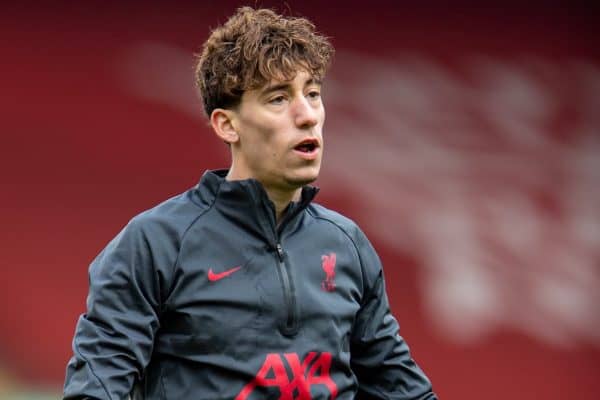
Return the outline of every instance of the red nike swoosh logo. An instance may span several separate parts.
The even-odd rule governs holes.
[[[220,280],[230,275],[235,272],[241,268],[241,266],[238,266],[222,272],[218,273],[214,273],[211,267],[209,270],[208,273],[208,280],[214,282]]]

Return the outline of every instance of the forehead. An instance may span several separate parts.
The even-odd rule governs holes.
[[[307,71],[303,69],[299,69],[290,79],[283,79],[275,77],[270,80],[260,87],[256,89],[259,94],[275,90],[292,87],[302,87],[308,84],[318,83],[317,79]]]

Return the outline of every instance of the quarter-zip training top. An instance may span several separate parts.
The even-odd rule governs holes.
[[[133,218],[94,260],[89,269],[90,286],[86,313],[79,318],[73,343],[73,356],[67,366],[64,399],[92,398],[97,399],[166,399],[170,400],[269,399],[436,399],[428,379],[412,359],[407,344],[399,334],[397,321],[391,316],[380,260],[364,234],[352,221],[311,201],[319,190],[310,186],[303,187],[299,202],[290,204],[277,227],[274,207],[261,184],[255,180],[227,181],[227,170],[207,171],[197,186]]]

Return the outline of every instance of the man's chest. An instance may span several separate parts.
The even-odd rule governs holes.
[[[362,292],[360,267],[352,248],[338,238],[325,236],[316,238],[308,232],[285,237],[280,243],[280,251],[257,238],[234,235],[237,240],[231,240],[231,235],[211,231],[198,233],[199,240],[186,243],[175,268],[172,287],[167,298],[161,333],[185,341],[188,352],[231,352],[237,357],[251,356],[246,352],[255,352],[256,347],[266,350],[282,350],[299,332],[307,340],[325,348],[338,347],[346,341],[359,306]]]

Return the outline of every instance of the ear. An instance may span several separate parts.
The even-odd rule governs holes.
[[[235,128],[235,119],[236,115],[235,112],[236,111],[218,108],[212,111],[210,118],[211,125],[217,136],[225,142],[229,144],[235,143],[239,140],[239,136]]]

